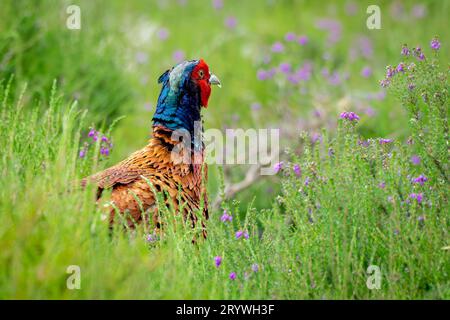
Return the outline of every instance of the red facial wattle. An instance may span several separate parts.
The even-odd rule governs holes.
[[[191,75],[192,79],[196,81],[200,89],[200,102],[203,107],[207,108],[209,98],[211,93],[211,85],[209,82],[210,74],[208,66],[202,58],[197,65],[193,70]]]

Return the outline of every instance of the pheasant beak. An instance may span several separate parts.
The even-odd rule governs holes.
[[[216,75],[212,74],[211,73],[209,81],[210,85],[216,85],[220,88],[221,88],[221,84],[220,81]]]

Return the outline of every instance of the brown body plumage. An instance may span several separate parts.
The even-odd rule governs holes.
[[[150,140],[148,145],[132,154],[126,159],[116,165],[85,179],[83,183],[94,182],[98,187],[97,199],[101,199],[103,189],[112,189],[111,196],[112,205],[109,214],[109,220],[111,224],[115,222],[116,210],[122,213],[127,213],[126,220],[129,227],[134,227],[136,223],[151,219],[156,228],[160,228],[159,213],[154,192],[161,192],[167,205],[177,212],[182,208],[183,218],[190,219],[192,227],[196,225],[198,218],[196,213],[203,205],[203,218],[208,219],[208,204],[205,184],[207,171],[206,164],[193,164],[180,162],[183,152],[178,153],[177,158],[173,159],[174,155],[172,151],[180,142],[171,139],[171,131],[157,125],[153,130],[153,136]],[[203,230],[204,236],[207,230]]]

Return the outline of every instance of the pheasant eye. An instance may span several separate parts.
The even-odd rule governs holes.
[[[202,79],[204,76],[204,72],[201,68],[198,73],[199,77]]]

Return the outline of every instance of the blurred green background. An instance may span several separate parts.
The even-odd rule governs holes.
[[[89,122],[98,128],[108,126],[116,117],[125,116],[112,131],[114,148],[110,158],[104,165],[113,164],[145,144],[151,133],[151,119],[160,89],[156,81],[159,75],[182,59],[204,58],[223,83],[222,90],[214,89],[208,109],[203,112],[206,128],[292,128],[296,134],[304,130],[318,133],[321,126],[332,129],[338,114],[344,110],[353,110],[362,115],[360,130],[365,137],[391,137],[403,139],[407,136],[407,120],[397,102],[385,95],[378,82],[383,78],[386,65],[401,62],[401,44],[428,46],[430,39],[438,35],[442,41],[441,57],[448,57],[448,22],[450,1],[376,1],[381,10],[381,30],[369,30],[366,26],[366,8],[374,1],[237,1],[231,0],[195,1],[191,0],[155,1],[0,1],[0,79],[7,79],[14,74],[16,87],[28,82],[26,100],[44,101],[48,99],[54,78],[67,103],[78,99],[78,108],[87,109]],[[277,192],[277,184],[263,179],[238,195],[244,207],[255,197],[258,209],[270,206]],[[66,27],[67,7],[74,4],[81,8],[81,30],[71,30]],[[216,170],[211,166],[209,196],[214,198],[218,188]],[[242,178],[246,168],[235,166],[231,169],[231,182]],[[283,147],[293,147],[296,142],[291,136],[283,140]]]

